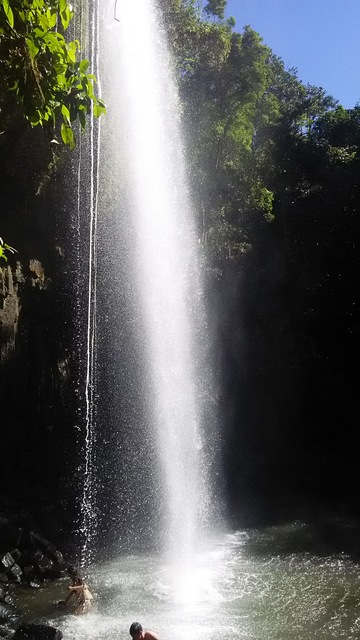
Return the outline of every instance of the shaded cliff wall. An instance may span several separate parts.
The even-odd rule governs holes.
[[[345,510],[358,517],[357,487],[360,479],[358,459],[360,406],[357,385],[357,355],[359,351],[359,317],[358,313],[359,259],[354,238],[358,238],[358,230],[349,224],[345,231],[347,242],[339,245],[340,237],[335,224],[329,225],[329,214],[323,227],[319,224],[311,244],[297,234],[296,221],[289,219],[289,242],[285,244],[275,228],[257,251],[250,252],[241,262],[225,265],[220,277],[211,281],[209,291],[221,392],[219,418],[224,440],[224,469],[231,517],[240,522],[271,520],[288,516],[299,517],[304,506],[317,511],[319,503],[333,510]]]
[[[39,129],[32,129],[20,119],[15,118],[10,127],[0,138],[0,184],[1,234],[5,241],[17,248],[17,253],[6,263],[2,261],[0,271],[0,337],[1,351],[0,374],[0,394],[2,411],[0,437],[2,456],[0,468],[0,511],[25,508],[40,521],[52,521],[57,507],[56,521],[60,522],[65,503],[71,508],[71,500],[63,500],[72,495],[70,472],[76,449],[76,439],[73,428],[77,409],[74,393],[77,366],[72,357],[74,328],[73,302],[75,289],[71,272],[74,265],[70,241],[72,208],[62,195],[75,186],[71,184],[71,173],[65,169],[69,159],[56,155],[46,134]]]

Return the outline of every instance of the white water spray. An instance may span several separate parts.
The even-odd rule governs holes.
[[[137,247],[133,249],[137,262],[137,287],[142,300],[144,329],[146,333],[151,366],[153,415],[149,419],[156,431],[161,465],[163,470],[162,489],[166,497],[166,547],[185,564],[192,557],[209,504],[207,473],[203,449],[201,393],[197,381],[201,357],[198,348],[198,336],[206,330],[202,308],[202,293],[200,284],[195,225],[185,177],[183,146],[180,133],[178,92],[170,70],[171,64],[161,24],[154,0],[137,0],[135,14],[133,4],[128,1],[118,2],[114,12],[114,3],[109,0],[103,16],[104,20],[101,47],[104,68],[102,75],[110,80],[104,87],[104,97],[107,104],[111,140],[107,140],[107,152],[125,158],[130,205],[136,220]],[[206,370],[201,375],[206,378]]]
[[[188,192],[179,117],[180,109],[178,91],[170,70],[171,62],[155,0],[138,0],[135,19],[131,3],[93,0],[90,4],[80,0],[90,38],[81,52],[91,61],[91,70],[102,82],[101,96],[107,105],[107,114],[100,130],[92,117],[87,135],[79,147],[77,218],[89,231],[81,234],[82,255],[89,255],[89,265],[79,283],[87,290],[86,309],[80,309],[80,316],[87,325],[86,348],[83,353],[84,389],[84,460],[79,472],[83,471],[80,531],[82,542],[81,565],[88,566],[97,550],[121,550],[124,544],[143,547],[143,542],[166,551],[172,566],[178,561],[178,590],[187,591],[179,576],[195,566],[195,555],[208,525],[211,500],[209,486],[209,449],[204,437],[204,405],[211,395],[205,362],[203,337],[206,333],[195,221]]]

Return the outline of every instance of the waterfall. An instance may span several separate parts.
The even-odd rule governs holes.
[[[126,533],[132,545],[146,538],[185,565],[191,563],[196,546],[210,519],[212,454],[205,433],[205,414],[211,423],[209,406],[212,395],[208,360],[205,347],[207,330],[205,318],[196,226],[186,179],[185,158],[181,133],[179,98],[160,14],[154,0],[137,0],[135,12],[130,0],[101,2],[99,38],[102,95],[108,108],[102,127],[99,162],[91,168],[96,174],[94,221],[98,218],[99,232],[94,228],[89,234],[97,243],[97,251],[90,251],[88,339],[87,411],[91,413],[96,403],[96,444],[98,469],[94,475],[93,455],[94,437],[92,429],[87,429],[87,451],[90,467],[84,488],[83,519],[85,534],[94,528],[90,513],[101,511],[99,538],[110,539],[113,546],[125,544]],[[96,371],[96,393],[93,388],[94,367]]]

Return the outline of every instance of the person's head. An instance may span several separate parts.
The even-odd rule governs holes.
[[[72,581],[74,586],[76,586],[81,585],[83,581],[79,573],[74,567],[70,566],[69,566],[67,570],[70,577]]]
[[[133,622],[130,627],[129,632],[133,639],[134,640],[141,640],[143,637],[143,629],[142,625],[138,622]]]

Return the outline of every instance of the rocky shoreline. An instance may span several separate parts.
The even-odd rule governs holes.
[[[39,589],[46,581],[57,580],[64,576],[69,563],[65,561],[62,552],[39,533],[33,530],[14,524],[11,517],[0,514],[0,638],[7,640],[60,640],[62,636],[60,631],[46,625],[34,625],[24,624],[21,619],[21,614],[14,605],[13,598],[14,591],[18,587],[33,589]]]

